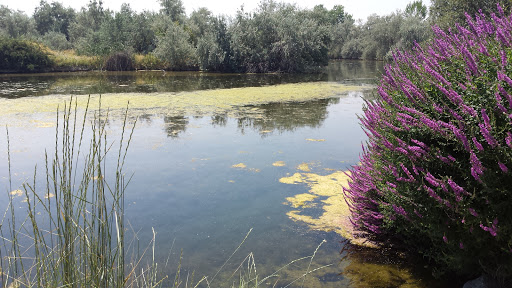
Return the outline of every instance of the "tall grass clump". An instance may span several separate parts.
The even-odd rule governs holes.
[[[33,183],[24,183],[20,189],[26,198],[26,211],[16,207],[10,192],[10,202],[0,224],[0,281],[3,287],[123,287],[138,286],[143,282],[152,287],[157,284],[154,264],[142,273],[135,271],[136,265],[129,267],[125,254],[124,194],[129,180],[125,178],[123,170],[126,155],[133,131],[127,130],[126,117],[122,129],[121,140],[110,143],[105,130],[109,112],[96,111],[89,125],[87,108],[80,122],[76,104],[71,101],[57,117],[57,123],[54,152],[46,152],[44,184],[40,184],[34,175]],[[118,158],[110,157],[108,153],[115,153]],[[86,133],[86,126],[90,127],[92,133]],[[9,175],[11,169],[9,153]],[[107,160],[112,160],[108,167]]]
[[[433,38],[426,47],[416,46],[412,52],[395,52],[393,63],[387,66],[378,90],[378,100],[368,103],[360,120],[369,139],[361,156],[361,165],[352,167],[351,182],[344,192],[350,203],[353,223],[361,235],[385,244],[389,240],[419,253],[430,262],[435,274],[452,273],[469,276],[485,273],[505,281],[512,276],[512,123],[512,68],[510,61],[512,54],[512,17],[507,16],[499,6],[499,15],[486,16],[479,14],[473,18],[466,13],[468,28],[458,25],[453,30],[445,31],[433,26]]]
[[[104,69],[108,71],[129,71],[134,70],[134,66],[133,62],[132,57],[128,52],[115,52],[107,57],[104,64]]]

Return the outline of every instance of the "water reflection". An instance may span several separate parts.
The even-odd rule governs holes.
[[[429,273],[426,269],[417,264],[422,263],[419,258],[416,265],[411,259],[407,259],[399,252],[395,250],[385,249],[375,249],[352,245],[346,240],[340,253],[342,257],[340,261],[342,269],[341,275],[350,281],[350,287],[357,288],[364,288],[368,287],[379,288],[410,288],[445,287],[460,287],[461,283],[457,283],[453,280],[444,282],[436,281]]]
[[[323,72],[318,74],[227,74],[195,72],[145,71],[129,72],[83,72],[61,73],[23,74],[6,74],[0,75],[0,97],[7,98],[16,98],[28,96],[37,96],[53,94],[68,94],[79,95],[113,93],[124,93],[137,92],[141,93],[162,92],[173,92],[246,87],[254,87],[290,83],[329,81],[354,84],[373,84],[382,69],[382,62],[368,61],[331,61]]]
[[[178,138],[179,134],[184,133],[186,130],[189,123],[189,120],[187,116],[182,115],[178,115],[176,116],[165,116],[164,115],[163,120],[165,124],[165,131],[168,137],[174,138]]]
[[[376,61],[346,61],[331,61],[327,67],[325,72],[328,77],[328,81],[345,83],[350,84],[358,83],[361,84],[373,83],[374,84],[378,83],[378,80],[383,71],[384,62]]]

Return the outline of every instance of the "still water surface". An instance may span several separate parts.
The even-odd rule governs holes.
[[[280,183],[279,179],[299,173],[326,175],[345,170],[359,162],[358,157],[366,137],[358,123],[357,115],[361,114],[365,98],[371,97],[373,90],[354,90],[322,99],[294,102],[257,104],[235,111],[200,113],[165,113],[135,108],[139,117],[126,163],[127,173],[134,173],[126,195],[126,217],[143,246],[151,240],[153,228],[157,235],[157,263],[169,263],[165,271],[172,279],[180,254],[183,250],[182,270],[195,272],[197,280],[203,275],[214,276],[252,228],[251,234],[216,277],[211,287],[228,287],[233,281],[232,274],[250,253],[254,256],[258,274],[263,278],[296,259],[313,254],[320,243],[326,240],[317,251],[309,270],[330,265],[311,274],[287,287],[420,287],[429,287],[434,284],[403,264],[399,258],[386,255],[385,251],[374,252],[350,246],[336,232],[311,230],[307,224],[288,218],[287,212],[298,210],[305,215],[317,218],[322,214],[325,197],[320,197],[308,204],[294,208],[285,198],[309,192],[309,185]],[[27,75],[0,75],[0,97],[19,102],[35,97],[55,97],[59,95],[75,95],[82,98],[91,93],[157,93],[267,86],[287,83],[330,82],[365,87],[375,85],[382,68],[382,62],[332,62],[321,75],[287,75],[277,74],[259,75],[215,74],[191,72],[70,73]],[[30,116],[19,114],[0,115],[1,120],[10,126],[14,183],[31,179],[34,164],[44,165],[44,150],[53,147],[55,127],[49,119],[56,117],[50,113],[34,113]],[[301,276],[307,269],[309,262],[303,260],[288,266],[264,284],[271,286],[277,282],[277,287],[285,286]],[[8,187],[6,177],[6,142],[2,135],[0,151],[1,188]],[[115,137],[120,133],[120,119],[113,117],[108,124],[109,133]],[[0,196],[2,204],[7,198]],[[18,199],[19,207],[25,205]]]

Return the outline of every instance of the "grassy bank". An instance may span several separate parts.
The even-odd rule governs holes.
[[[99,57],[77,55],[75,51],[71,50],[55,51],[45,47],[45,49],[49,55],[49,57],[53,62],[52,71],[59,72],[87,71],[92,70],[98,70],[102,68],[103,64],[103,60]]]
[[[48,48],[44,47],[53,63],[51,70],[55,72],[67,72],[82,71],[101,70],[105,68],[105,64],[109,57],[77,55],[76,50],[71,50],[55,51]],[[152,54],[135,54],[131,56],[133,65],[130,70],[170,70],[167,64]]]

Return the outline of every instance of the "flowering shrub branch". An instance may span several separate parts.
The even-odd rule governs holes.
[[[499,15],[485,16],[481,13],[473,18],[466,14],[468,28],[457,25],[455,29],[446,32],[437,27],[433,27],[434,36],[427,48],[416,45],[412,52],[395,52],[393,63],[387,66],[378,90],[379,100],[367,103],[360,121],[369,139],[361,155],[361,165],[352,167],[351,182],[344,192],[349,200],[352,213],[352,222],[361,235],[379,241],[397,238],[414,251],[418,251],[432,261],[440,272],[449,270],[465,275],[493,269],[505,277],[512,276],[512,176],[509,169],[512,165],[512,68],[509,64],[512,54],[512,17],[506,16],[499,6]]]

